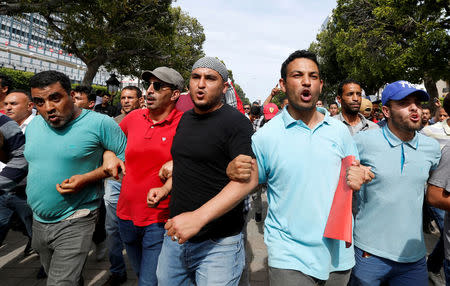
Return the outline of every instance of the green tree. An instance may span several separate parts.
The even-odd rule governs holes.
[[[339,82],[347,77],[352,77],[364,83],[366,92],[372,94],[389,82],[401,79],[405,79],[415,83],[423,81],[428,92],[432,97],[437,97],[436,80],[450,78],[450,36],[448,32],[450,25],[450,9],[447,1],[393,0],[339,0],[338,4],[326,29],[317,36],[317,42],[311,45],[310,49],[318,53],[322,70],[322,75],[325,80],[325,90],[329,95]]]
[[[47,20],[52,37],[62,40],[64,50],[75,55],[87,65],[87,71],[81,84],[90,85],[100,66],[104,66],[110,70],[114,69],[123,74],[139,75],[142,69],[157,67],[162,62],[171,64],[176,69],[184,73],[188,65],[195,59],[202,55],[202,44],[204,40],[203,28],[196,20],[183,13],[177,8],[170,8],[171,0],[148,0],[132,1],[110,0],[77,1],[61,0],[18,0],[0,3],[0,13],[12,15],[19,15],[25,12],[38,13]],[[180,61],[181,56],[185,58],[185,62]]]

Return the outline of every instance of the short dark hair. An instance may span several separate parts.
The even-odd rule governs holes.
[[[43,88],[55,83],[59,82],[68,95],[70,95],[71,88],[71,84],[70,80],[68,76],[60,72],[52,70],[48,70],[50,71],[45,71],[35,74],[30,80],[30,87],[33,88]]]
[[[83,93],[87,95],[88,96],[92,91],[92,87],[89,86],[80,85],[76,86],[73,90],[75,92],[79,93]]]
[[[450,93],[447,93],[443,100],[443,102],[442,106],[447,114],[450,114]]]
[[[252,106],[250,110],[250,114],[254,116],[261,116],[261,108],[257,106]]]
[[[138,87],[129,85],[129,86],[124,87],[122,90],[132,90],[136,92],[137,96],[137,98],[143,97],[142,96],[142,92]]]
[[[427,104],[422,104],[421,108],[422,106],[422,109],[426,109],[431,110],[430,106]]]
[[[30,92],[22,89],[15,89],[10,91],[9,90],[8,94],[13,93],[22,93],[26,95],[31,102],[32,100],[32,98]]]
[[[8,76],[4,74],[0,74],[1,85],[4,87],[8,87],[8,89],[7,93],[11,93],[10,92],[13,88],[13,83],[12,79]]]
[[[334,105],[338,106],[339,105],[335,102],[331,102],[329,105],[329,106]]]
[[[96,93],[90,92],[92,93],[90,93],[87,95],[88,101],[93,101],[95,102],[97,97]]]
[[[347,84],[356,84],[360,86],[362,89],[362,86],[360,82],[356,80],[350,78],[341,82],[338,87],[338,91],[337,92],[338,96],[342,96],[343,92],[343,86],[345,86]]]
[[[280,101],[281,102],[285,101],[283,100],[288,100],[288,97],[287,96],[283,96]]]
[[[283,63],[281,67],[281,78],[282,78],[286,81],[287,72],[287,68],[288,64],[298,58],[304,58],[312,60],[317,66],[319,70],[319,74],[320,76],[320,71],[319,64],[317,60],[317,57],[315,53],[305,50],[298,50],[289,55],[289,56]]]

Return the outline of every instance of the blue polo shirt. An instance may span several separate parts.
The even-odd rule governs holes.
[[[325,115],[324,120],[311,129],[300,120],[295,121],[285,109],[255,133],[252,139],[252,147],[258,163],[259,183],[268,183],[268,213],[265,223],[265,242],[268,248],[268,260],[269,266],[276,268],[297,270],[314,277],[324,280],[328,279],[330,272],[351,269],[354,265],[354,256],[353,247],[345,248],[344,242],[323,237],[324,231],[339,178],[341,163],[341,159],[349,155],[353,155],[358,158],[356,146],[346,126],[340,121],[329,116],[325,109],[321,108],[317,110]]]
[[[437,141],[418,133],[410,142],[403,142],[391,132],[387,125],[379,129],[362,132],[354,136],[360,156],[361,164],[372,167],[375,178],[358,192],[358,212],[355,220],[354,233],[354,242],[357,247],[369,253],[397,262],[415,262],[424,257],[426,253],[422,228],[422,207],[424,195],[424,187],[429,176],[429,172],[438,166],[440,155],[440,149]]]

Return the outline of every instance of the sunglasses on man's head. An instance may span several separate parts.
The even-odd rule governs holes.
[[[165,87],[169,87],[173,89],[174,87],[171,85],[161,82],[155,82],[145,81],[144,80],[143,85],[146,90],[152,85],[153,85],[153,89],[156,91],[158,91],[162,88]]]

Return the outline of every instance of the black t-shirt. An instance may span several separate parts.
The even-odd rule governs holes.
[[[173,185],[170,204],[170,218],[184,212],[196,210],[216,195],[230,182],[226,174],[226,168],[230,161],[240,154],[254,156],[251,147],[251,136],[253,132],[252,126],[249,120],[237,110],[225,104],[220,108],[210,113],[200,115],[191,110],[185,112],[180,121],[173,142],[171,151],[173,159]],[[241,202],[233,209],[219,218],[209,223],[196,235],[190,241],[202,241],[208,239],[225,237],[237,234],[242,231],[244,222],[243,213],[243,203]]]

